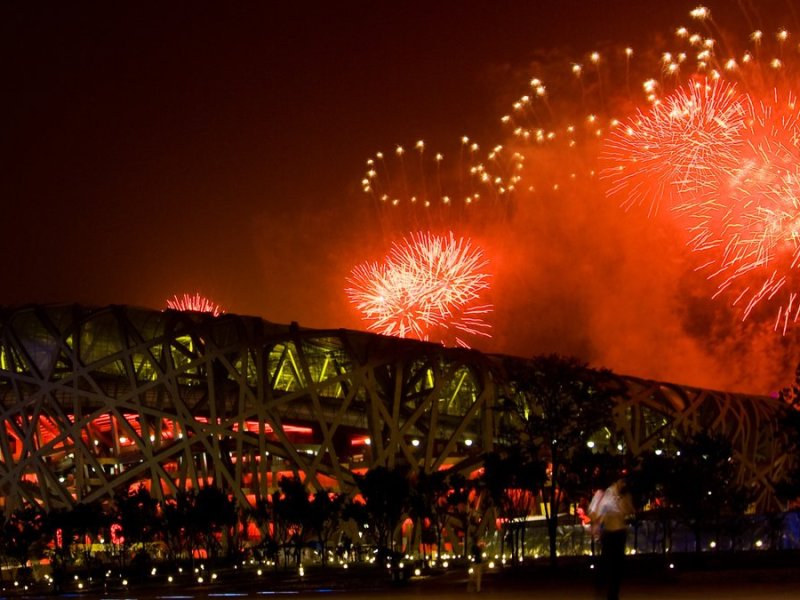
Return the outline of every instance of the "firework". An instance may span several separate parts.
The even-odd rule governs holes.
[[[627,211],[641,207],[675,231],[694,254],[694,268],[710,278],[709,296],[727,298],[744,318],[771,311],[777,328],[783,331],[800,317],[799,229],[800,133],[795,97],[800,47],[790,43],[791,33],[783,28],[770,35],[757,30],[742,44],[721,34],[708,9],[700,6],[690,13],[699,30],[680,26],[663,46],[636,51],[628,47],[609,47],[573,61],[551,55],[536,65],[537,77],[530,80],[529,88],[503,119],[514,143],[507,144],[526,158],[518,186],[537,192],[545,202],[552,194],[583,194],[588,202],[595,187]],[[589,185],[569,186],[585,180]]]
[[[668,209],[680,212],[694,209],[698,198],[703,199],[714,195],[726,173],[737,164],[739,147],[742,143],[741,134],[745,121],[745,97],[736,91],[735,86],[726,82],[701,79],[675,91],[646,112],[638,111],[637,115],[613,131],[606,141],[601,157],[610,165],[604,169],[603,176],[609,183],[609,195],[621,194],[624,198],[621,203],[625,209],[646,202],[652,214],[664,203]]]
[[[467,336],[489,336],[490,325],[483,319],[491,310],[491,306],[481,301],[482,296],[489,286],[488,263],[481,249],[473,246],[469,240],[455,237],[452,232],[446,236],[418,233],[393,244],[390,253],[379,263],[364,263],[354,268],[348,280],[347,295],[366,323],[368,329],[382,334],[436,341],[447,343],[451,338],[456,345],[467,346]]]
[[[473,213],[479,213],[483,219],[487,213],[504,214],[509,210],[519,179],[523,158],[520,154],[511,152],[501,145],[495,145],[486,153],[479,144],[463,136],[458,149],[449,160],[440,152],[429,152],[424,141],[418,140],[410,151],[399,145],[390,153],[379,152],[367,161],[367,169],[361,181],[363,191],[372,199],[381,216],[383,226],[391,230],[414,228],[449,228],[458,223],[469,221]]]
[[[624,114],[634,102],[628,85],[614,85],[615,80],[629,80],[633,50],[626,47],[591,52],[577,61],[556,52],[549,52],[534,61],[535,77],[529,78],[527,91],[513,103],[510,112],[501,117],[501,121],[510,137],[507,145],[525,158],[518,187],[534,194],[547,196],[565,191],[595,180],[597,171],[597,155],[602,141],[620,122],[615,113]]]
[[[677,33],[693,52],[695,63],[689,70],[692,89],[701,92],[689,96],[678,91],[656,101],[641,121],[646,125],[658,124],[657,135],[668,142],[646,160],[641,151],[648,141],[644,135],[639,135],[639,149],[627,146],[616,135],[607,146],[624,165],[644,182],[645,193],[640,196],[656,204],[665,198],[675,220],[687,230],[689,247],[699,255],[698,269],[704,270],[717,286],[714,297],[728,296],[733,306],[740,307],[742,318],[748,318],[760,304],[777,305],[775,328],[785,333],[790,323],[798,321],[797,281],[798,243],[798,166],[800,162],[800,135],[791,66],[797,59],[787,52],[788,31],[781,29],[774,35],[772,48],[768,48],[762,31],[754,32],[749,39],[750,47],[739,51],[727,47],[725,57],[715,39],[680,28]],[[688,52],[678,52],[665,61],[672,73],[684,68]],[[622,174],[610,190],[612,194],[629,185]],[[711,17],[706,10],[692,14],[704,21]],[[676,128],[670,114],[685,115]],[[702,72],[705,79],[701,85],[696,84]],[[636,133],[644,134],[648,128],[634,129]],[[628,187],[628,199],[637,195]]]
[[[191,294],[185,293],[179,297],[176,293],[172,298],[167,299],[167,308],[180,311],[206,312],[218,316],[224,311],[220,305],[205,297],[199,293]]]
[[[702,251],[712,250],[716,253],[710,278],[718,282],[718,294],[739,288],[734,304],[741,305],[745,319],[762,300],[783,296],[786,301],[780,304],[775,326],[785,333],[789,324],[798,320],[797,293],[792,288],[793,272],[798,263],[800,222],[800,116],[794,96],[783,97],[776,91],[771,97],[749,105],[747,123],[741,134],[742,148],[724,183],[717,191],[717,209],[704,225],[704,235],[711,244]]]

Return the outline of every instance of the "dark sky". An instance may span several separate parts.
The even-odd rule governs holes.
[[[2,136],[0,304],[75,302],[102,305],[114,303],[161,308],[172,294],[200,291],[230,311],[313,327],[362,327],[343,293],[344,279],[354,264],[374,257],[375,243],[359,182],[369,155],[423,139],[431,146],[446,146],[466,134],[490,144],[501,135],[498,121],[530,77],[527,66],[545,50],[582,54],[607,41],[640,45],[680,24],[694,4],[646,0],[388,1],[195,3],[191,2],[4,3],[0,11]],[[526,290],[512,299],[493,298],[498,316],[495,339],[485,349],[520,354],[548,351],[571,353],[621,372],[711,386],[773,389],[774,377],[765,386],[691,375],[660,355],[674,330],[686,334],[686,319],[659,328],[652,364],[619,358],[649,347],[646,339],[609,353],[604,347],[621,337],[648,338],[634,314],[649,308],[626,309],[613,325],[615,336],[592,334],[584,321],[557,315],[564,296],[500,281],[498,290]],[[711,10],[761,16],[734,1],[716,0]],[[535,308],[535,322],[520,329],[513,322]],[[594,300],[582,300],[586,323],[601,318],[589,314]],[[557,282],[562,274],[555,260],[549,275]],[[689,355],[697,351],[698,337],[693,333]]]

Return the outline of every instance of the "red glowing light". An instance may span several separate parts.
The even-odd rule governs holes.
[[[167,300],[167,307],[174,310],[185,311],[204,312],[213,314],[213,316],[219,316],[224,311],[220,305],[205,297],[198,293],[192,295],[185,293],[181,296],[175,295],[170,299]]]
[[[445,342],[451,332],[457,345],[467,346],[464,335],[489,336],[490,325],[483,319],[493,308],[481,301],[481,296],[489,287],[488,263],[481,249],[473,246],[468,239],[457,238],[451,233],[447,236],[418,233],[393,244],[390,252],[381,263],[364,263],[354,268],[348,280],[350,286],[345,290],[351,302],[361,313],[368,329],[382,334]]]
[[[123,533],[123,529],[121,525],[117,523],[113,523],[110,527],[110,532],[111,540],[112,544],[116,545],[120,545],[124,544],[125,540]]]

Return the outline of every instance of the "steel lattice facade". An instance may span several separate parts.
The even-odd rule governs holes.
[[[6,514],[25,504],[37,504],[48,510],[109,497],[143,483],[157,499],[184,489],[214,484],[230,492],[239,503],[252,503],[274,491],[281,473],[302,473],[310,484],[321,489],[353,490],[353,474],[380,465],[410,464],[429,471],[447,466],[469,473],[479,467],[482,453],[492,449],[498,432],[496,402],[507,385],[501,356],[346,330],[315,330],[272,324],[253,317],[139,309],[120,306],[97,308],[70,305],[26,307],[0,310],[0,408],[4,425],[0,430],[0,498]],[[768,398],[721,393],[620,376],[628,393],[617,400],[613,416],[634,455],[667,443],[671,437],[703,430],[728,434],[742,465],[739,480],[758,486],[758,506],[763,509],[772,502],[772,482],[787,468],[773,417],[778,401]]]

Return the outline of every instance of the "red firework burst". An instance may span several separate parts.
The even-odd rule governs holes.
[[[697,265],[716,284],[715,297],[725,295],[746,319],[760,306],[759,315],[770,305],[777,305],[775,328],[785,333],[789,325],[800,320],[800,279],[796,270],[800,255],[800,115],[792,89],[795,78],[790,76],[787,62],[780,60],[758,61],[752,53],[744,52],[740,60],[719,60],[712,51],[715,42],[685,33],[679,34],[702,50],[697,53],[697,69],[687,82],[661,98],[653,94],[649,99],[653,104],[609,132],[600,155],[609,196],[620,195],[623,208],[646,204],[651,215],[661,211],[685,232],[686,244],[702,258]],[[668,65],[677,69],[682,65],[672,56]],[[775,38],[782,44],[787,36],[784,31]]]
[[[648,202],[651,214],[657,212],[661,204],[678,213],[689,212],[691,217],[697,218],[695,210],[718,188],[721,178],[736,164],[738,148],[742,145],[741,131],[745,123],[745,97],[737,92],[734,85],[721,81],[708,81],[703,78],[677,90],[645,112],[641,111],[625,125],[615,128],[609,136],[601,155],[608,165],[602,173],[610,184],[609,195],[622,194],[622,206],[626,208]]]
[[[191,295],[185,292],[182,296],[174,295],[171,299],[167,299],[167,308],[175,310],[184,311],[205,312],[213,314],[213,316],[219,316],[224,311],[220,305],[205,297],[198,293]]]
[[[759,302],[784,293],[785,302],[780,305],[775,326],[785,332],[790,322],[796,322],[800,316],[796,292],[791,284],[800,253],[800,110],[793,95],[784,96],[775,91],[772,96],[749,105],[747,123],[742,132],[743,143],[734,168],[729,171],[725,185],[718,193],[718,208],[705,225],[709,242],[717,241],[718,249],[711,244],[711,249],[717,252],[710,278],[718,280],[718,294],[731,288],[735,282],[741,282],[734,304],[742,304],[744,318],[748,316]]]
[[[446,342],[451,335],[456,345],[467,346],[464,335],[489,336],[490,325],[484,321],[484,316],[491,311],[491,306],[481,302],[481,296],[489,287],[488,263],[481,250],[462,238],[418,233],[393,244],[390,252],[381,263],[365,263],[354,268],[348,280],[349,287],[345,290],[351,302],[361,314],[369,330],[388,335]]]

